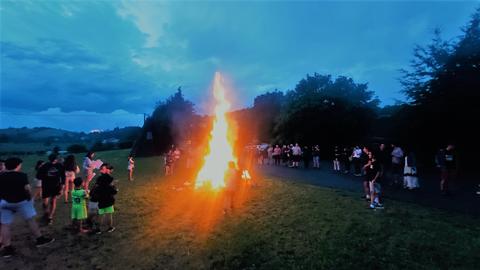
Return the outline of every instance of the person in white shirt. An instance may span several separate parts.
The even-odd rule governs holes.
[[[354,175],[357,176],[361,176],[361,160],[362,150],[359,146],[355,146],[355,147],[352,152],[352,161],[354,165]]]
[[[392,158],[392,176],[393,184],[397,186],[398,184],[399,186],[401,182],[404,183],[401,180],[401,176],[403,175],[403,168],[402,164],[404,156],[404,154],[403,150],[399,146],[392,144],[393,149],[391,154]]]
[[[94,171],[95,167],[95,163],[93,159],[94,159],[95,153],[93,152],[88,152],[84,158],[83,165],[82,165],[84,181],[84,186],[85,190],[89,191],[89,184],[95,175]]]
[[[294,168],[298,168],[299,166],[299,162],[301,158],[302,152],[302,151],[298,143],[296,143],[295,146],[292,147],[293,162],[293,166]]]

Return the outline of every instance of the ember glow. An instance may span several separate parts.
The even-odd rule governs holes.
[[[204,159],[204,163],[197,176],[195,184],[196,188],[205,187],[210,187],[214,189],[218,189],[225,186],[224,177],[227,170],[229,161],[234,161],[236,164],[236,159],[233,153],[233,146],[232,137],[230,133],[232,131],[226,115],[231,106],[226,97],[225,85],[220,73],[216,71],[213,84],[213,93],[215,101],[215,105],[213,125],[210,135],[207,153]]]

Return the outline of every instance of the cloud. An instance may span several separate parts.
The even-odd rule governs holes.
[[[34,61],[43,64],[57,64],[70,66],[73,65],[97,65],[101,62],[99,58],[93,55],[81,46],[65,40],[48,38],[50,39],[43,38],[45,39],[39,39],[35,47],[18,45],[11,42],[0,42],[1,52],[2,56],[8,58],[18,61]]]
[[[117,9],[118,14],[123,18],[132,21],[137,26],[138,30],[146,35],[144,47],[149,48],[157,47],[159,45],[160,39],[164,36],[165,30],[170,20],[170,16],[167,9],[168,8],[167,4],[151,1],[136,2],[132,1],[122,1],[119,5]]]

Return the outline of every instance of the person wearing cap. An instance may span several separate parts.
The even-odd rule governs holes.
[[[97,178],[95,190],[98,201],[98,213],[101,218],[103,224],[108,223],[108,227],[107,232],[112,232],[116,229],[113,225],[113,218],[115,198],[114,196],[116,195],[118,191],[114,184],[114,178],[110,175],[113,171],[113,166],[107,163],[103,163],[100,168],[101,175]]]
[[[12,158],[8,158],[5,162],[6,171],[0,173],[0,203],[2,244],[3,248],[1,254],[1,256],[6,258],[14,255],[15,251],[11,244],[11,224],[16,213],[20,214],[24,220],[28,223],[30,229],[36,240],[36,246],[39,247],[46,245],[54,241],[54,238],[43,237],[34,218],[37,215],[32,201],[31,190],[27,175],[21,171],[23,161],[19,158],[14,157]]]

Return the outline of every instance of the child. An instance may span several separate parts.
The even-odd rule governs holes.
[[[113,166],[107,163],[103,163],[100,168],[101,174],[97,179],[96,184],[96,190],[98,198],[98,212],[102,220],[102,224],[106,224],[106,216],[108,219],[108,227],[107,232],[112,232],[116,229],[113,225],[113,220],[114,206],[115,200],[114,196],[118,191],[114,185],[114,178],[110,175],[113,171]]]
[[[134,180],[133,177],[134,164],[134,160],[132,155],[129,155],[128,160],[128,167],[127,167],[129,174],[129,180],[132,181]]]
[[[75,188],[71,193],[72,201],[72,209],[71,213],[72,223],[72,227],[78,229],[78,232],[83,233],[87,232],[87,230],[84,230],[82,226],[83,220],[85,220],[87,217],[86,199],[88,198],[88,194],[83,187],[83,181],[81,177],[76,177],[73,181]]]
[[[100,234],[101,232],[98,227],[97,217],[98,215],[98,207],[97,184],[95,183],[91,189],[89,193],[88,212],[87,223],[91,229],[90,233],[95,234]]]

